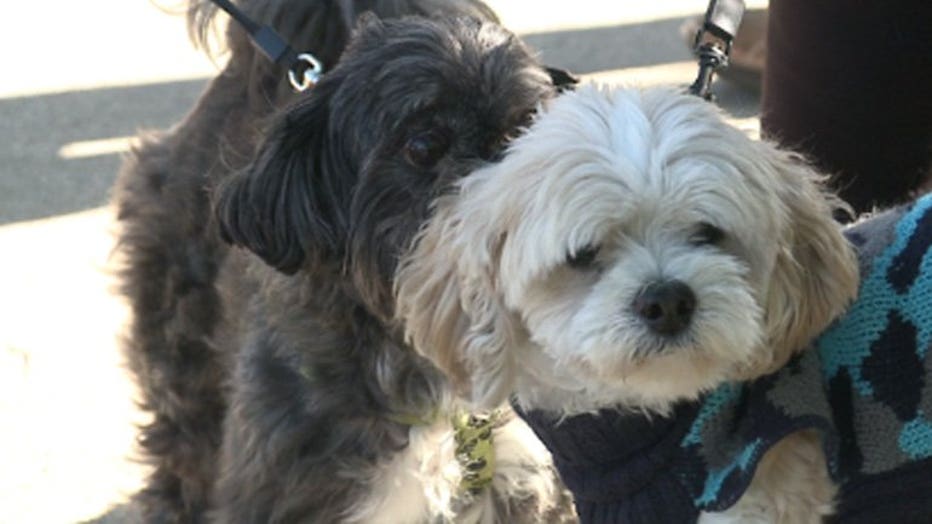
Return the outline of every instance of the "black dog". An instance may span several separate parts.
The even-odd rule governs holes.
[[[552,79],[515,37],[495,24],[492,12],[476,1],[430,0],[333,2],[309,1],[248,2],[244,7],[261,21],[301,20],[282,31],[299,49],[316,52],[329,68],[347,40],[350,44],[336,66],[310,92],[278,116],[263,139],[262,122],[289,99],[283,72],[265,63],[235,28],[228,32],[233,57],[188,118],[171,133],[148,140],[126,164],[117,187],[122,252],[126,258],[123,290],[132,304],[134,320],[127,342],[130,365],[140,384],[143,408],[154,414],[139,440],[155,471],[138,497],[150,522],[300,522],[539,521],[572,518],[566,498],[551,469],[548,455],[525,426],[505,415],[495,424],[497,470],[487,490],[459,489],[469,472],[457,461],[449,418],[453,410],[444,378],[404,344],[399,330],[392,323],[392,277],[397,261],[430,214],[431,201],[476,166],[494,160],[509,137],[525,123],[539,102],[557,92]],[[383,17],[405,13],[466,14],[470,17],[385,20],[367,17],[351,35],[346,17],[367,7]],[[203,27],[204,11],[194,11],[193,27]],[[222,238],[249,250],[229,250]]]

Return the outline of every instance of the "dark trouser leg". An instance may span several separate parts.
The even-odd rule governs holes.
[[[858,212],[907,199],[929,174],[932,150],[932,0],[770,0],[767,67],[763,81],[762,128],[764,135],[808,155],[822,170],[833,176],[833,186]]]

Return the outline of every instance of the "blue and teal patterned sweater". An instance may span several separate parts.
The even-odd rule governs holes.
[[[894,209],[849,227],[844,233],[858,251],[862,279],[857,302],[804,352],[777,373],[748,383],[724,384],[697,403],[679,405],[671,418],[651,418],[611,411],[575,417],[559,422],[545,412],[521,413],[553,454],[556,465],[574,497],[583,523],[693,523],[701,511],[723,511],[736,502],[746,489],[763,454],[784,437],[801,429],[816,429],[822,434],[828,469],[840,488],[835,521],[849,523],[932,523],[932,221],[932,196],[926,196],[909,206]]]

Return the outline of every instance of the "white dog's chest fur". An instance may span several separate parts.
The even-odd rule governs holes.
[[[423,522],[433,515],[442,515],[444,510],[449,511],[451,501],[455,494],[460,476],[460,469],[454,455],[453,433],[449,423],[445,421],[424,427],[412,427],[410,431],[410,442],[406,449],[396,454],[392,459],[377,470],[371,481],[373,488],[367,500],[361,503],[347,520],[354,523],[387,524],[402,524]]]
[[[460,486],[463,470],[455,455],[454,432],[449,421],[444,419],[429,426],[415,426],[411,428],[409,445],[376,471],[371,481],[372,490],[368,498],[360,503],[353,513],[346,518],[347,522],[373,524],[417,524],[425,522],[447,522],[485,524],[508,521],[496,520],[503,518],[493,499],[512,500],[526,500],[537,505],[536,514],[543,514],[556,508],[545,506],[560,500],[557,483],[543,473],[554,469],[549,452],[536,438],[530,428],[517,418],[513,418],[494,431],[495,472],[491,486],[469,500],[456,500],[464,496]],[[462,507],[459,513],[453,515],[453,508]],[[527,475],[531,470],[537,475]]]

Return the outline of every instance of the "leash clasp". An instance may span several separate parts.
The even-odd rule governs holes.
[[[319,80],[324,71],[323,64],[313,55],[309,53],[297,54],[285,40],[272,27],[261,25],[254,21],[229,0],[210,0],[215,4],[229,14],[248,34],[254,45],[273,63],[283,65],[290,63],[288,74],[289,83],[296,92],[302,92],[314,86]]]
[[[324,70],[323,64],[313,55],[309,53],[303,53],[298,55],[296,61],[291,67],[288,72],[288,79],[293,89],[297,92],[303,92],[317,84]],[[303,68],[303,73],[299,71]]]
[[[699,60],[699,72],[695,81],[689,88],[690,93],[711,101],[713,97],[711,93],[711,85],[715,71],[728,66],[731,47],[745,11],[745,4],[743,0],[710,0],[703,22],[695,36],[693,49]]]

